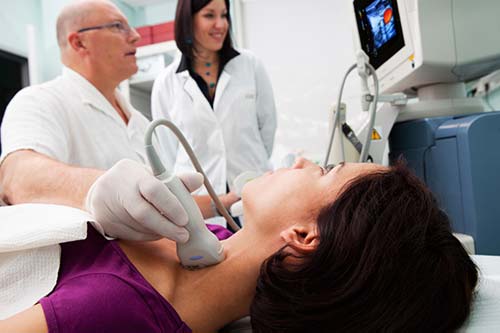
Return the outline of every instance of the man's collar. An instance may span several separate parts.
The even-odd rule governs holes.
[[[91,105],[95,108],[114,116],[118,115],[111,104],[94,85],[78,72],[63,65],[62,76],[69,78],[72,82],[76,83],[81,99],[82,103]],[[130,118],[130,107],[118,90],[116,88],[114,94],[124,113]]]
[[[62,76],[70,79],[73,83],[77,85],[79,93],[84,103],[92,104],[100,108],[104,108],[104,105],[109,103],[97,88],[81,74],[73,69],[68,67],[64,66],[62,72]]]

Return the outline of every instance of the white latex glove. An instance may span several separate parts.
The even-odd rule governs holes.
[[[118,162],[111,168],[97,179],[88,191],[85,203],[87,211],[91,213],[104,230],[107,235],[118,238],[132,240],[152,240],[165,237],[180,243],[186,242],[190,235],[184,227],[188,221],[187,214],[178,200],[163,183],[153,176],[145,166],[137,162],[125,159]],[[190,173],[178,176],[191,193],[203,184],[203,176],[198,173]]]

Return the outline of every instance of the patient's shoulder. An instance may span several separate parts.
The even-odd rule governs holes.
[[[161,308],[161,304],[154,304],[158,301],[151,298],[141,289],[116,275],[103,273],[94,273],[73,278],[61,285],[50,295],[41,301],[50,331],[89,332],[96,331],[117,332],[156,332],[182,329],[182,321],[174,321],[163,318],[163,313],[157,308]]]

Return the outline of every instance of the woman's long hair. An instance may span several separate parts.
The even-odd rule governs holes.
[[[297,260],[286,260],[289,255],[285,248],[277,252],[263,263],[257,285],[256,294],[251,306],[251,318],[254,333],[269,332],[448,332],[459,328],[468,316],[477,278],[476,267],[458,240],[452,235],[448,218],[439,208],[431,192],[401,162],[389,169],[361,176],[349,183],[336,201],[322,210],[317,221],[321,241],[313,254],[304,254],[296,265]]]
[[[194,43],[193,20],[193,16],[213,0],[179,0],[177,4],[174,27],[176,45],[183,55],[192,61],[194,54]],[[225,3],[227,11],[227,18],[229,25],[229,29],[223,44],[222,48],[219,52],[222,54],[226,54],[232,50],[233,44],[230,31],[231,27],[230,4],[229,0],[225,0]]]

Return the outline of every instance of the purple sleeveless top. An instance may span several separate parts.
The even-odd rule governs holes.
[[[92,227],[88,224],[88,234],[85,240],[61,244],[61,262],[57,284],[55,288],[50,294],[39,301],[43,309],[47,322],[49,333],[78,332],[118,332],[122,333],[153,332],[191,332],[190,328],[185,324],[174,309],[143,277],[126,256],[116,241],[107,241]],[[228,238],[231,234],[228,230],[211,224],[209,228],[220,239]]]

